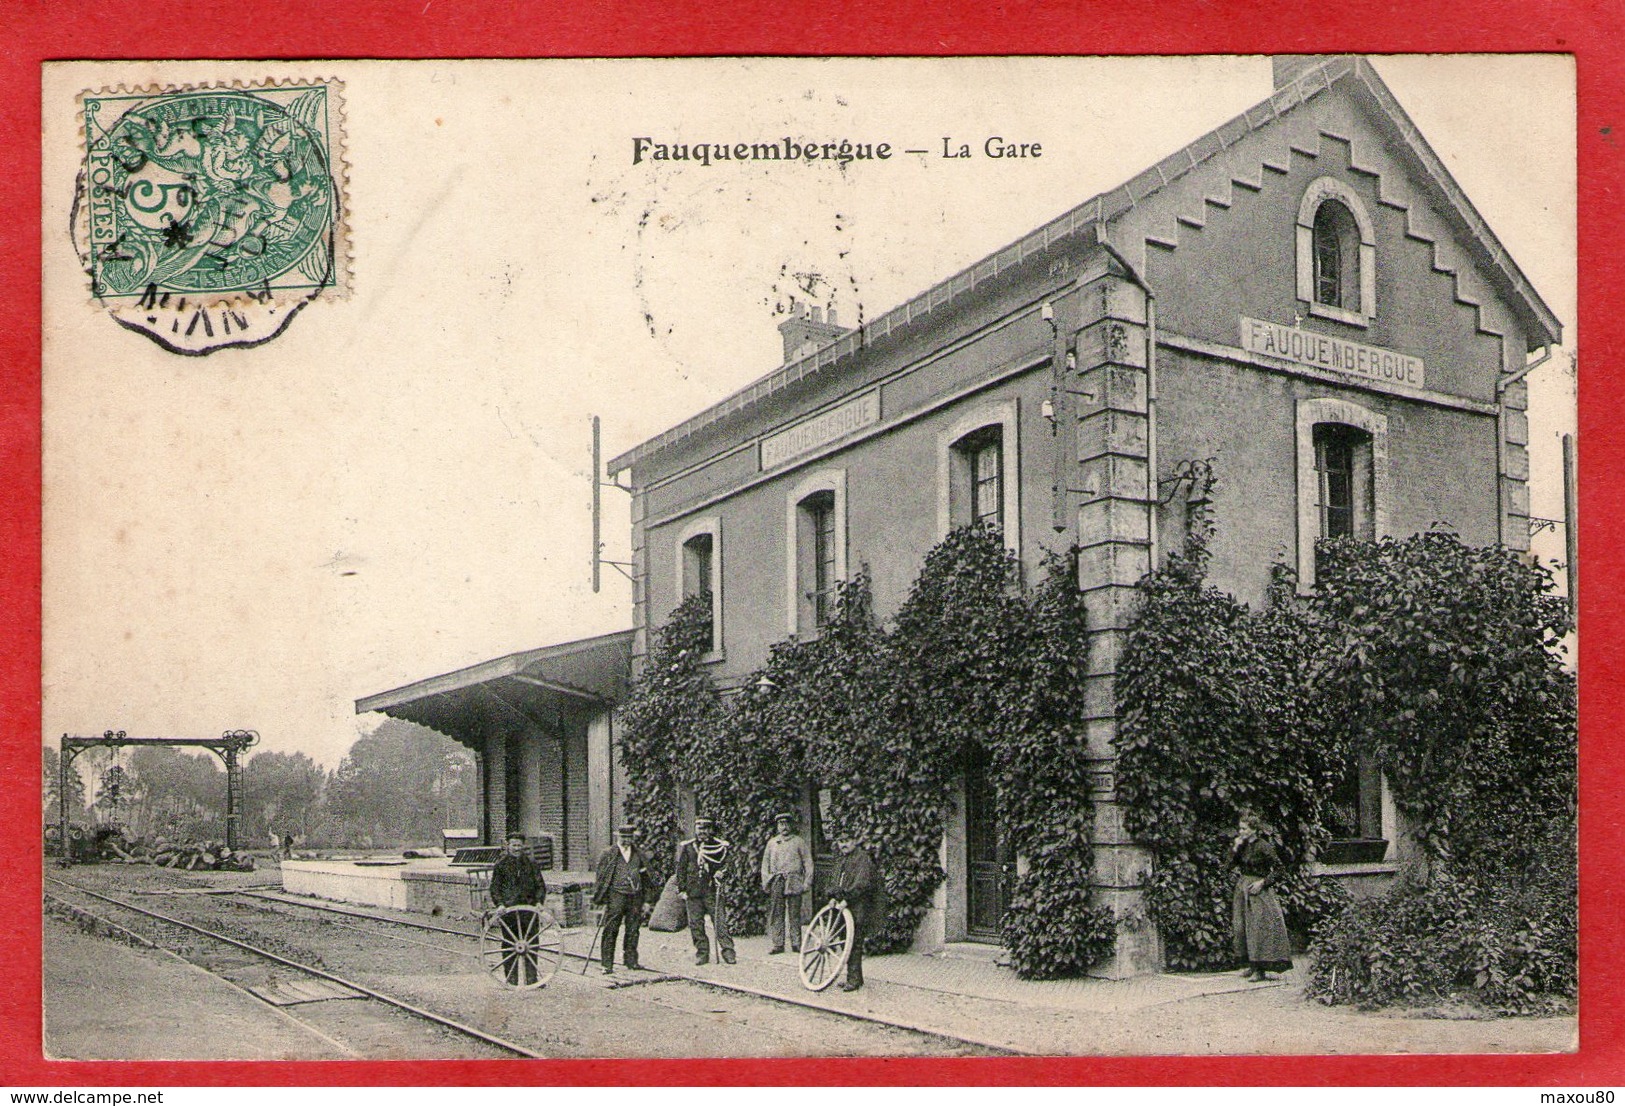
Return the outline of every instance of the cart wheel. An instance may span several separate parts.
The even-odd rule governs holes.
[[[838,978],[846,965],[850,953],[854,926],[850,910],[831,903],[825,905],[814,917],[803,936],[800,960],[800,974],[804,987],[813,991],[822,991]]]
[[[555,975],[563,959],[562,929],[550,913],[527,904],[495,910],[486,916],[481,935],[481,957],[487,971],[504,986],[515,989],[533,989],[544,987]]]

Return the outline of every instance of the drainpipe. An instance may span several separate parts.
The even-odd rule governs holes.
[[[1521,368],[1500,378],[1496,386],[1497,395],[1501,395],[1511,385],[1521,380],[1531,372],[1545,363],[1552,355],[1552,348],[1548,345],[1542,347],[1536,359],[1527,363]]]
[[[1501,376],[1496,383],[1497,413],[1497,438],[1496,443],[1497,463],[1496,500],[1498,527],[1498,543],[1504,547],[1507,543],[1507,514],[1504,501],[1504,481],[1506,453],[1506,436],[1507,410],[1504,399],[1505,390],[1548,361],[1552,354],[1551,345],[1542,346],[1536,358],[1515,371]]]

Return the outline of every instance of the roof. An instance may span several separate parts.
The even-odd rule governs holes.
[[[608,472],[613,476],[805,378],[853,356],[867,346],[923,320],[1033,256],[1085,230],[1094,229],[1098,240],[1107,241],[1109,225],[1226,151],[1249,134],[1266,128],[1343,80],[1366,91],[1430,180],[1439,188],[1448,211],[1461,221],[1470,252],[1495,276],[1527,327],[1529,350],[1561,341],[1560,323],[1368,61],[1361,57],[1328,56],[1249,110],[1213,130],[1119,186],[1088,199],[1057,218],[832,343],[789,362],[717,404],[608,462]]]
[[[356,713],[376,711],[432,728],[478,749],[486,733],[528,725],[545,725],[566,702],[584,706],[611,705],[624,698],[630,668],[633,631],[628,630],[507,655],[356,700]]]

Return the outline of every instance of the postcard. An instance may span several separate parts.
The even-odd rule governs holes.
[[[1577,1048],[1575,493],[1577,273],[1575,65],[1567,55],[48,62],[42,79],[44,1054],[62,1060],[1564,1054]]]

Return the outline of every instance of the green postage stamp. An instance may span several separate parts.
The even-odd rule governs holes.
[[[94,296],[126,327],[142,331],[176,353],[198,353],[260,343],[278,335],[303,306],[329,290],[343,291],[347,277],[340,85],[332,80],[224,87],[189,87],[86,93],[81,98],[84,152],[74,236]]]

